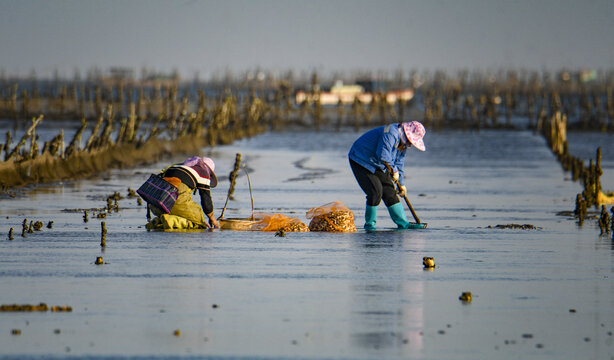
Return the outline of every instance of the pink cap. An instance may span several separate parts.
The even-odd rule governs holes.
[[[210,183],[211,188],[213,188],[217,186],[218,181],[216,176],[214,172],[215,166],[215,165],[212,159],[207,157],[203,157],[202,160],[207,166],[210,170],[210,177],[211,185]]]
[[[217,186],[218,181],[216,176],[214,172],[215,165],[212,159],[207,157],[201,157],[195,156],[183,162],[183,165],[190,166],[194,166],[201,162],[208,167],[210,175],[210,187],[212,188]]]
[[[423,140],[422,140],[426,132],[425,128],[419,121],[413,121],[409,123],[402,123],[402,126],[404,133],[411,144],[421,151],[425,151],[425,146]]]
[[[215,165],[212,159],[207,157],[203,157],[202,160],[211,170],[214,173]]]

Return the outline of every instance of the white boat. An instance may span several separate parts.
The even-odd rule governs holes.
[[[359,85],[349,85],[335,84],[330,91],[308,92],[301,90],[297,91],[295,97],[296,104],[301,104],[306,101],[313,103],[319,98],[320,104],[325,105],[336,105],[340,102],[343,104],[351,104],[357,99],[364,104],[368,104],[372,102],[375,94],[371,92],[365,92],[363,87]],[[388,103],[393,104],[399,101],[409,101],[414,97],[414,93],[413,89],[401,89],[399,90],[393,90],[382,92],[382,94]]]

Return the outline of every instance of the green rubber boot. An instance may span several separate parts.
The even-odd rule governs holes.
[[[395,224],[397,224],[398,228],[405,229],[410,228],[411,224],[408,221],[402,204],[399,202],[387,208],[391,218]]]
[[[364,229],[368,231],[371,231],[375,230],[376,219],[377,211],[377,206],[368,206],[367,204],[365,214],[365,220]]]

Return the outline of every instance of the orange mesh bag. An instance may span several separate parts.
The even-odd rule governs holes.
[[[354,216],[352,211],[340,201],[336,201],[317,207],[311,209],[306,213],[306,217],[311,220],[309,227],[309,231],[340,232],[356,232],[356,227],[354,221]]]
[[[305,232],[309,231],[309,228],[297,218],[291,217],[285,215],[279,214],[266,214],[258,213],[257,216],[260,220],[251,225],[251,230],[260,231],[267,231],[276,232],[282,230],[286,232]]]

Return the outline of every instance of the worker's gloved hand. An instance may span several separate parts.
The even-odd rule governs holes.
[[[213,211],[211,214],[207,214],[207,216],[209,219],[209,225],[213,228],[218,228],[220,227],[220,223],[219,222],[214,216]]]
[[[400,185],[402,186],[399,186],[398,191],[399,195],[401,196],[405,196],[407,193],[406,187],[404,185]]]
[[[394,171],[392,175],[394,180],[397,181],[399,180],[399,173],[398,171]]]

